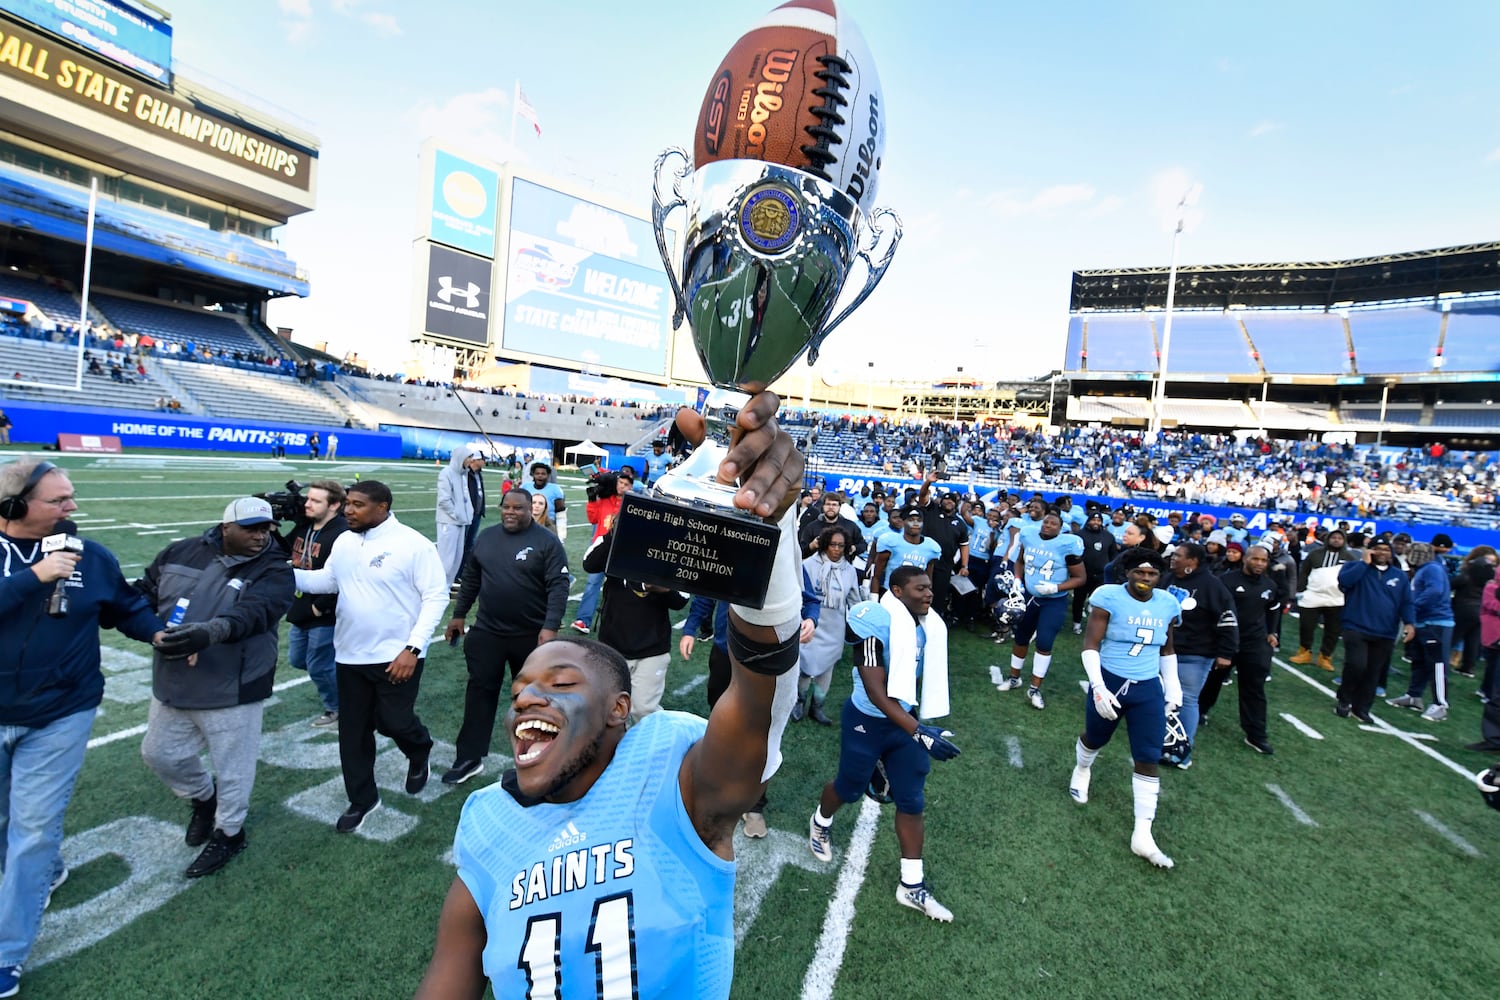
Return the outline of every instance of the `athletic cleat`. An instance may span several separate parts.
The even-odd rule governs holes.
[[[1260,754],[1267,755],[1274,755],[1274,750],[1264,738],[1256,739],[1246,737],[1244,741],[1246,745]]]
[[[1448,714],[1448,708],[1444,705],[1435,703],[1431,705],[1422,713],[1421,718],[1426,721],[1437,722],[1445,721]]]
[[[1091,776],[1091,768],[1075,767],[1072,772],[1069,785],[1069,792],[1074,801],[1081,805],[1087,803]]]
[[[1387,704],[1392,707],[1403,708],[1408,708],[1418,712],[1422,712],[1424,708],[1424,704],[1421,698],[1408,695],[1401,695],[1399,697],[1387,700]]]
[[[1351,714],[1351,706],[1340,703],[1336,703],[1335,708],[1335,714],[1341,718],[1348,718]]]
[[[765,838],[768,832],[768,828],[763,814],[759,812],[749,812],[743,815],[743,823],[744,833],[747,838],[758,839]]]
[[[953,913],[934,898],[925,882],[914,887],[899,883],[895,898],[902,905],[917,910],[933,920],[950,923],[953,919]]]
[[[1021,687],[1024,683],[1020,675],[1013,675],[1008,677],[999,684],[995,685],[997,690],[1003,692]]]
[[[810,819],[809,834],[809,847],[814,857],[823,862],[830,862],[834,859],[831,843],[831,827],[825,827],[818,823],[816,810]]]
[[[1159,868],[1170,869],[1174,867],[1174,861],[1162,852],[1156,844],[1150,832],[1136,832],[1131,839],[1131,849],[1133,853]]]
[[[1032,707],[1038,710],[1045,710],[1045,701],[1038,687],[1030,687],[1027,692],[1027,698]]]
[[[335,829],[340,833],[352,833],[360,829],[369,814],[379,809],[381,804],[378,798],[375,803],[367,808],[362,808],[351,804],[347,810],[339,817],[335,824]]]

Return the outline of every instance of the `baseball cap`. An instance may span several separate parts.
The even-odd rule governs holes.
[[[249,526],[273,523],[272,508],[266,500],[256,497],[244,497],[230,502],[226,507],[221,523],[235,523],[241,526]]]

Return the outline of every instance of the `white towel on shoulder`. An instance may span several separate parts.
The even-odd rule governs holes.
[[[916,623],[909,611],[891,591],[887,589],[879,603],[888,611],[890,618],[889,672],[887,682],[889,696],[906,703],[918,705],[918,719],[939,719],[949,714],[947,638],[946,626],[940,615],[928,613],[922,622],[926,637],[920,699],[917,688],[917,656]]]

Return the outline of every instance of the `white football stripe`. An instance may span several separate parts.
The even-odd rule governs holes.
[[[1298,823],[1313,827],[1319,827],[1318,823],[1296,804],[1285,791],[1275,784],[1266,784],[1265,787],[1289,810]]]
[[[1414,810],[1415,814],[1427,825],[1460,851],[1470,857],[1477,858],[1482,857],[1480,851],[1467,841],[1431,815],[1420,810]]]
[[[837,21],[835,17],[809,8],[777,8],[757,23],[752,30],[771,27],[788,28],[800,28],[823,33],[831,37],[836,35]]]
[[[1280,713],[1280,717],[1287,722],[1304,735],[1311,739],[1320,740],[1324,738],[1321,733],[1309,726],[1296,717],[1288,713]]]

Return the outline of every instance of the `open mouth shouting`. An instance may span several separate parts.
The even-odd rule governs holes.
[[[528,718],[517,722],[513,731],[514,760],[518,768],[530,766],[539,761],[551,747],[559,732],[559,726],[538,718]]]

